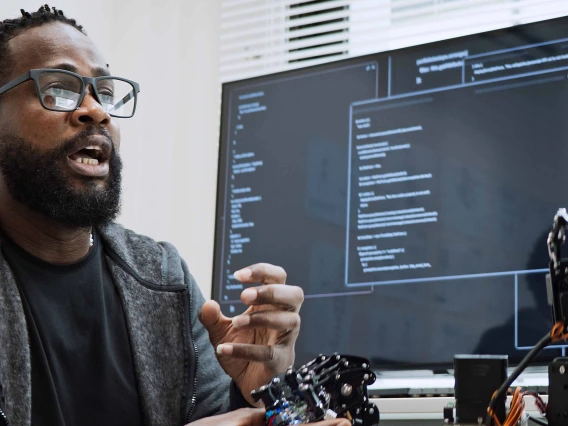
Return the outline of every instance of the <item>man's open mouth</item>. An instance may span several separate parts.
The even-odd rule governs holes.
[[[92,145],[82,149],[79,151],[69,156],[70,159],[80,164],[96,165],[106,160],[103,152],[101,147]]]
[[[109,169],[109,159],[112,152],[112,144],[105,136],[99,135],[91,136],[84,141],[84,146],[77,151],[68,156],[70,166],[77,173],[85,176],[98,177],[107,176]]]

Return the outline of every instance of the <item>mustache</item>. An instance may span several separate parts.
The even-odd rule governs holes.
[[[98,135],[105,137],[109,142],[111,146],[113,155],[115,152],[115,145],[114,141],[106,128],[91,126],[83,130],[82,130],[74,136],[70,138],[63,141],[58,147],[53,150],[58,154],[70,154],[74,153],[83,148],[85,144],[84,142],[88,137]]]

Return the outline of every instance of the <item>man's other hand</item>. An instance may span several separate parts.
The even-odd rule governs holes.
[[[241,409],[232,412],[217,416],[205,418],[189,424],[186,426],[264,426],[265,410],[263,409]],[[319,426],[351,426],[351,422],[346,419],[335,419],[333,420],[327,420],[312,424]]]
[[[242,283],[261,283],[261,286],[246,288],[241,294],[241,301],[249,306],[245,313],[231,319],[223,315],[218,304],[214,301],[209,301],[204,304],[200,316],[200,320],[208,331],[211,342],[216,349],[218,359],[225,372],[234,380],[247,400],[253,404],[250,392],[269,382],[273,376],[282,373],[294,363],[295,354],[294,347],[300,328],[300,320],[299,311],[304,299],[303,291],[300,287],[284,285],[286,280],[286,272],[280,267],[268,264],[256,264],[236,272],[234,277]]]
[[[263,409],[253,409],[248,408],[244,409],[241,409],[221,415],[201,419],[186,425],[189,426],[264,426],[265,410]]]

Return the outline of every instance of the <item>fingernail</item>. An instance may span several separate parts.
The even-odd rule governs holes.
[[[238,280],[241,281],[250,279],[252,275],[252,270],[249,268],[244,268],[234,273],[234,277]]]
[[[220,355],[231,355],[233,351],[233,346],[231,345],[226,344],[222,344],[217,346],[217,354]]]
[[[240,327],[248,325],[250,322],[250,316],[248,315],[239,315],[241,316],[237,316],[232,319],[232,323],[234,327]]]
[[[256,300],[257,296],[257,291],[251,288],[248,288],[243,291],[241,295],[241,300],[245,303],[249,304]]]

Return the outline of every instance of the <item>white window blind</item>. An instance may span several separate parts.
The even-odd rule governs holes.
[[[567,15],[568,11],[568,0],[225,0],[221,0],[220,61],[221,81],[230,81],[356,56],[398,48]]]

